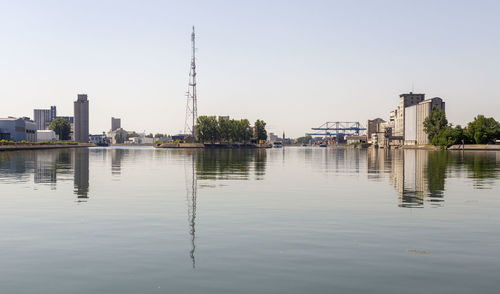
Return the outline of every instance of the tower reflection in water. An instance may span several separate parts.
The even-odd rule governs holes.
[[[192,267],[195,268],[195,235],[196,231],[195,224],[196,217],[197,191],[197,176],[195,171],[196,155],[198,153],[192,153],[186,158],[185,169],[186,199],[188,207],[188,217],[189,231],[191,244],[191,248],[189,254],[192,261]]]
[[[85,202],[88,200],[89,186],[89,148],[79,148],[74,150],[73,154],[74,158],[73,162],[74,176],[74,190],[77,197],[77,202]]]
[[[250,180],[253,173],[255,180],[261,180],[265,177],[266,161],[266,150],[245,150],[247,149],[223,150],[216,149],[212,150],[204,150],[182,151],[185,155],[184,168],[185,166],[185,175],[186,195],[190,241],[190,248],[189,255],[191,259],[193,268],[196,267],[195,257],[196,243],[196,217],[197,209],[198,181],[229,180]],[[211,187],[208,185],[203,185],[203,187]]]

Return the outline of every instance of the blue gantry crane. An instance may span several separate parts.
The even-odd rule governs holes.
[[[347,135],[352,137],[352,135],[359,136],[361,131],[367,130],[358,122],[342,122],[336,121],[338,122],[326,122],[320,126],[312,129],[312,130],[317,132],[311,133],[307,133],[307,135],[315,136],[319,136],[334,137],[337,139],[342,138]]]

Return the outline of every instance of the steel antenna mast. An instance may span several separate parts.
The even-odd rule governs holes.
[[[186,109],[186,113],[184,133],[189,134],[196,140],[196,136],[195,127],[197,119],[197,100],[196,77],[196,64],[195,49],[196,51],[195,42],[195,29],[193,25],[191,37],[192,49],[191,67],[190,68],[188,92],[186,94],[187,98]]]

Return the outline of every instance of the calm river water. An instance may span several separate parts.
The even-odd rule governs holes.
[[[36,151],[0,152],[0,293],[500,293],[500,152],[435,152],[410,150],[385,151],[291,147],[267,150],[214,150],[196,151],[143,148],[101,148]]]

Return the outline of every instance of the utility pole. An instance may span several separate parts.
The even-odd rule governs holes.
[[[191,37],[192,49],[192,54],[190,71],[189,76],[189,83],[188,90],[186,94],[187,98],[186,107],[186,112],[184,133],[186,134],[190,133],[194,140],[196,137],[195,127],[197,119],[197,105],[196,72],[196,64],[195,49],[196,51],[195,42],[195,29],[193,25]]]

